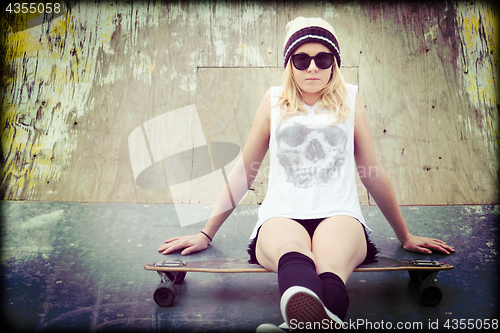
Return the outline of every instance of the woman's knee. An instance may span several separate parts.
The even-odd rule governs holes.
[[[318,274],[325,272],[331,272],[338,275],[346,282],[352,272],[366,257],[367,249],[366,239],[364,234],[363,227],[358,221],[352,218],[344,217],[340,217],[323,222],[318,227],[313,238],[313,251],[316,258],[316,265]]]
[[[263,224],[259,231],[256,247],[256,253],[257,259],[261,265],[270,270],[276,271],[279,259],[284,254],[290,252],[299,252],[309,257],[314,261],[314,256],[311,251],[311,240],[309,235],[304,228],[293,220],[282,218],[275,218],[267,221]]]

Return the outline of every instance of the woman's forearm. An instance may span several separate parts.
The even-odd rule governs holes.
[[[218,230],[230,215],[247,192],[256,176],[258,169],[256,165],[260,166],[260,162],[253,162],[252,167],[245,165],[242,155],[227,177],[228,183],[222,188],[213,210],[208,221],[202,230],[212,238],[213,238]]]
[[[377,171],[375,175],[372,174],[365,177],[360,177],[361,181],[375,201],[383,214],[393,229],[399,241],[404,244],[407,239],[409,232],[407,228],[403,217],[393,188],[389,178],[385,170],[380,165],[376,169]]]

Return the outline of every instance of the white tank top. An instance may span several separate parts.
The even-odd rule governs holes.
[[[355,174],[354,147],[354,114],[357,86],[348,84],[346,101],[350,111],[349,119],[341,124],[329,126],[333,119],[327,114],[315,111],[313,106],[304,105],[307,110],[307,114],[291,117],[283,121],[279,116],[278,98],[283,87],[274,87],[270,88],[271,98],[271,129],[269,146],[270,160],[267,194],[258,212],[258,220],[250,238],[255,238],[258,228],[267,220],[274,217],[285,217],[295,219],[312,219],[343,215],[351,216],[363,224],[368,234],[372,232],[367,226],[362,213],[358,197]]]

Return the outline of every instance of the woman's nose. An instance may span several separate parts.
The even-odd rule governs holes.
[[[315,63],[315,60],[313,59],[312,58],[309,66],[308,69],[309,72],[313,71],[317,71],[318,69],[318,68]]]

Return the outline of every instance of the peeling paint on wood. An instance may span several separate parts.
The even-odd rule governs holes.
[[[244,81],[261,76],[255,74],[262,67],[278,72],[283,64],[281,57],[286,22],[299,15],[325,18],[336,28],[346,69],[355,69],[355,77],[348,82],[359,82],[361,96],[365,104],[378,153],[393,182],[401,204],[480,204],[497,202],[499,128],[498,123],[497,68],[497,13],[485,3],[429,3],[424,5],[395,3],[337,4],[323,1],[301,5],[278,2],[225,2],[221,1],[165,3],[153,1],[133,3],[97,2],[79,2],[63,15],[28,29],[20,30],[27,18],[20,16],[3,40],[2,87],[2,198],[9,200],[30,200],[102,202],[173,202],[168,189],[144,190],[135,185],[128,154],[127,137],[135,128],[160,114],[196,103],[207,139],[227,136],[242,147],[258,104],[268,83],[265,79],[250,85]],[[218,86],[206,87],[209,70]],[[238,82],[230,89],[220,89],[230,82]],[[248,203],[261,202],[260,198],[248,198]],[[362,203],[370,204],[368,193]],[[221,134],[220,123],[227,125]],[[236,113],[234,105],[243,108]]]
[[[5,198],[20,199],[35,199],[42,183],[50,192],[59,180],[64,169],[70,166],[70,159],[76,147],[76,135],[79,121],[85,114],[85,106],[87,106],[88,93],[92,86],[93,69],[95,65],[95,59],[90,48],[85,49],[80,41],[88,36],[82,35],[82,26],[78,27],[70,11],[68,14],[30,29],[8,34],[5,40],[6,47],[9,51],[6,55],[7,74],[3,79],[7,86],[2,102],[3,106],[2,119],[3,128],[2,137],[2,150],[4,155],[2,191]]]
[[[492,173],[498,172],[500,166],[498,158],[500,135],[498,111],[498,85],[497,81],[498,41],[498,19],[495,15],[495,10],[492,5],[485,3],[477,3],[473,4],[459,2],[457,10],[457,19],[459,26],[458,33],[463,49],[463,57],[459,59],[464,71],[463,82],[465,91],[474,109],[469,115],[466,121],[469,132],[477,131],[480,136],[487,139],[486,141],[491,159],[487,162]]]

